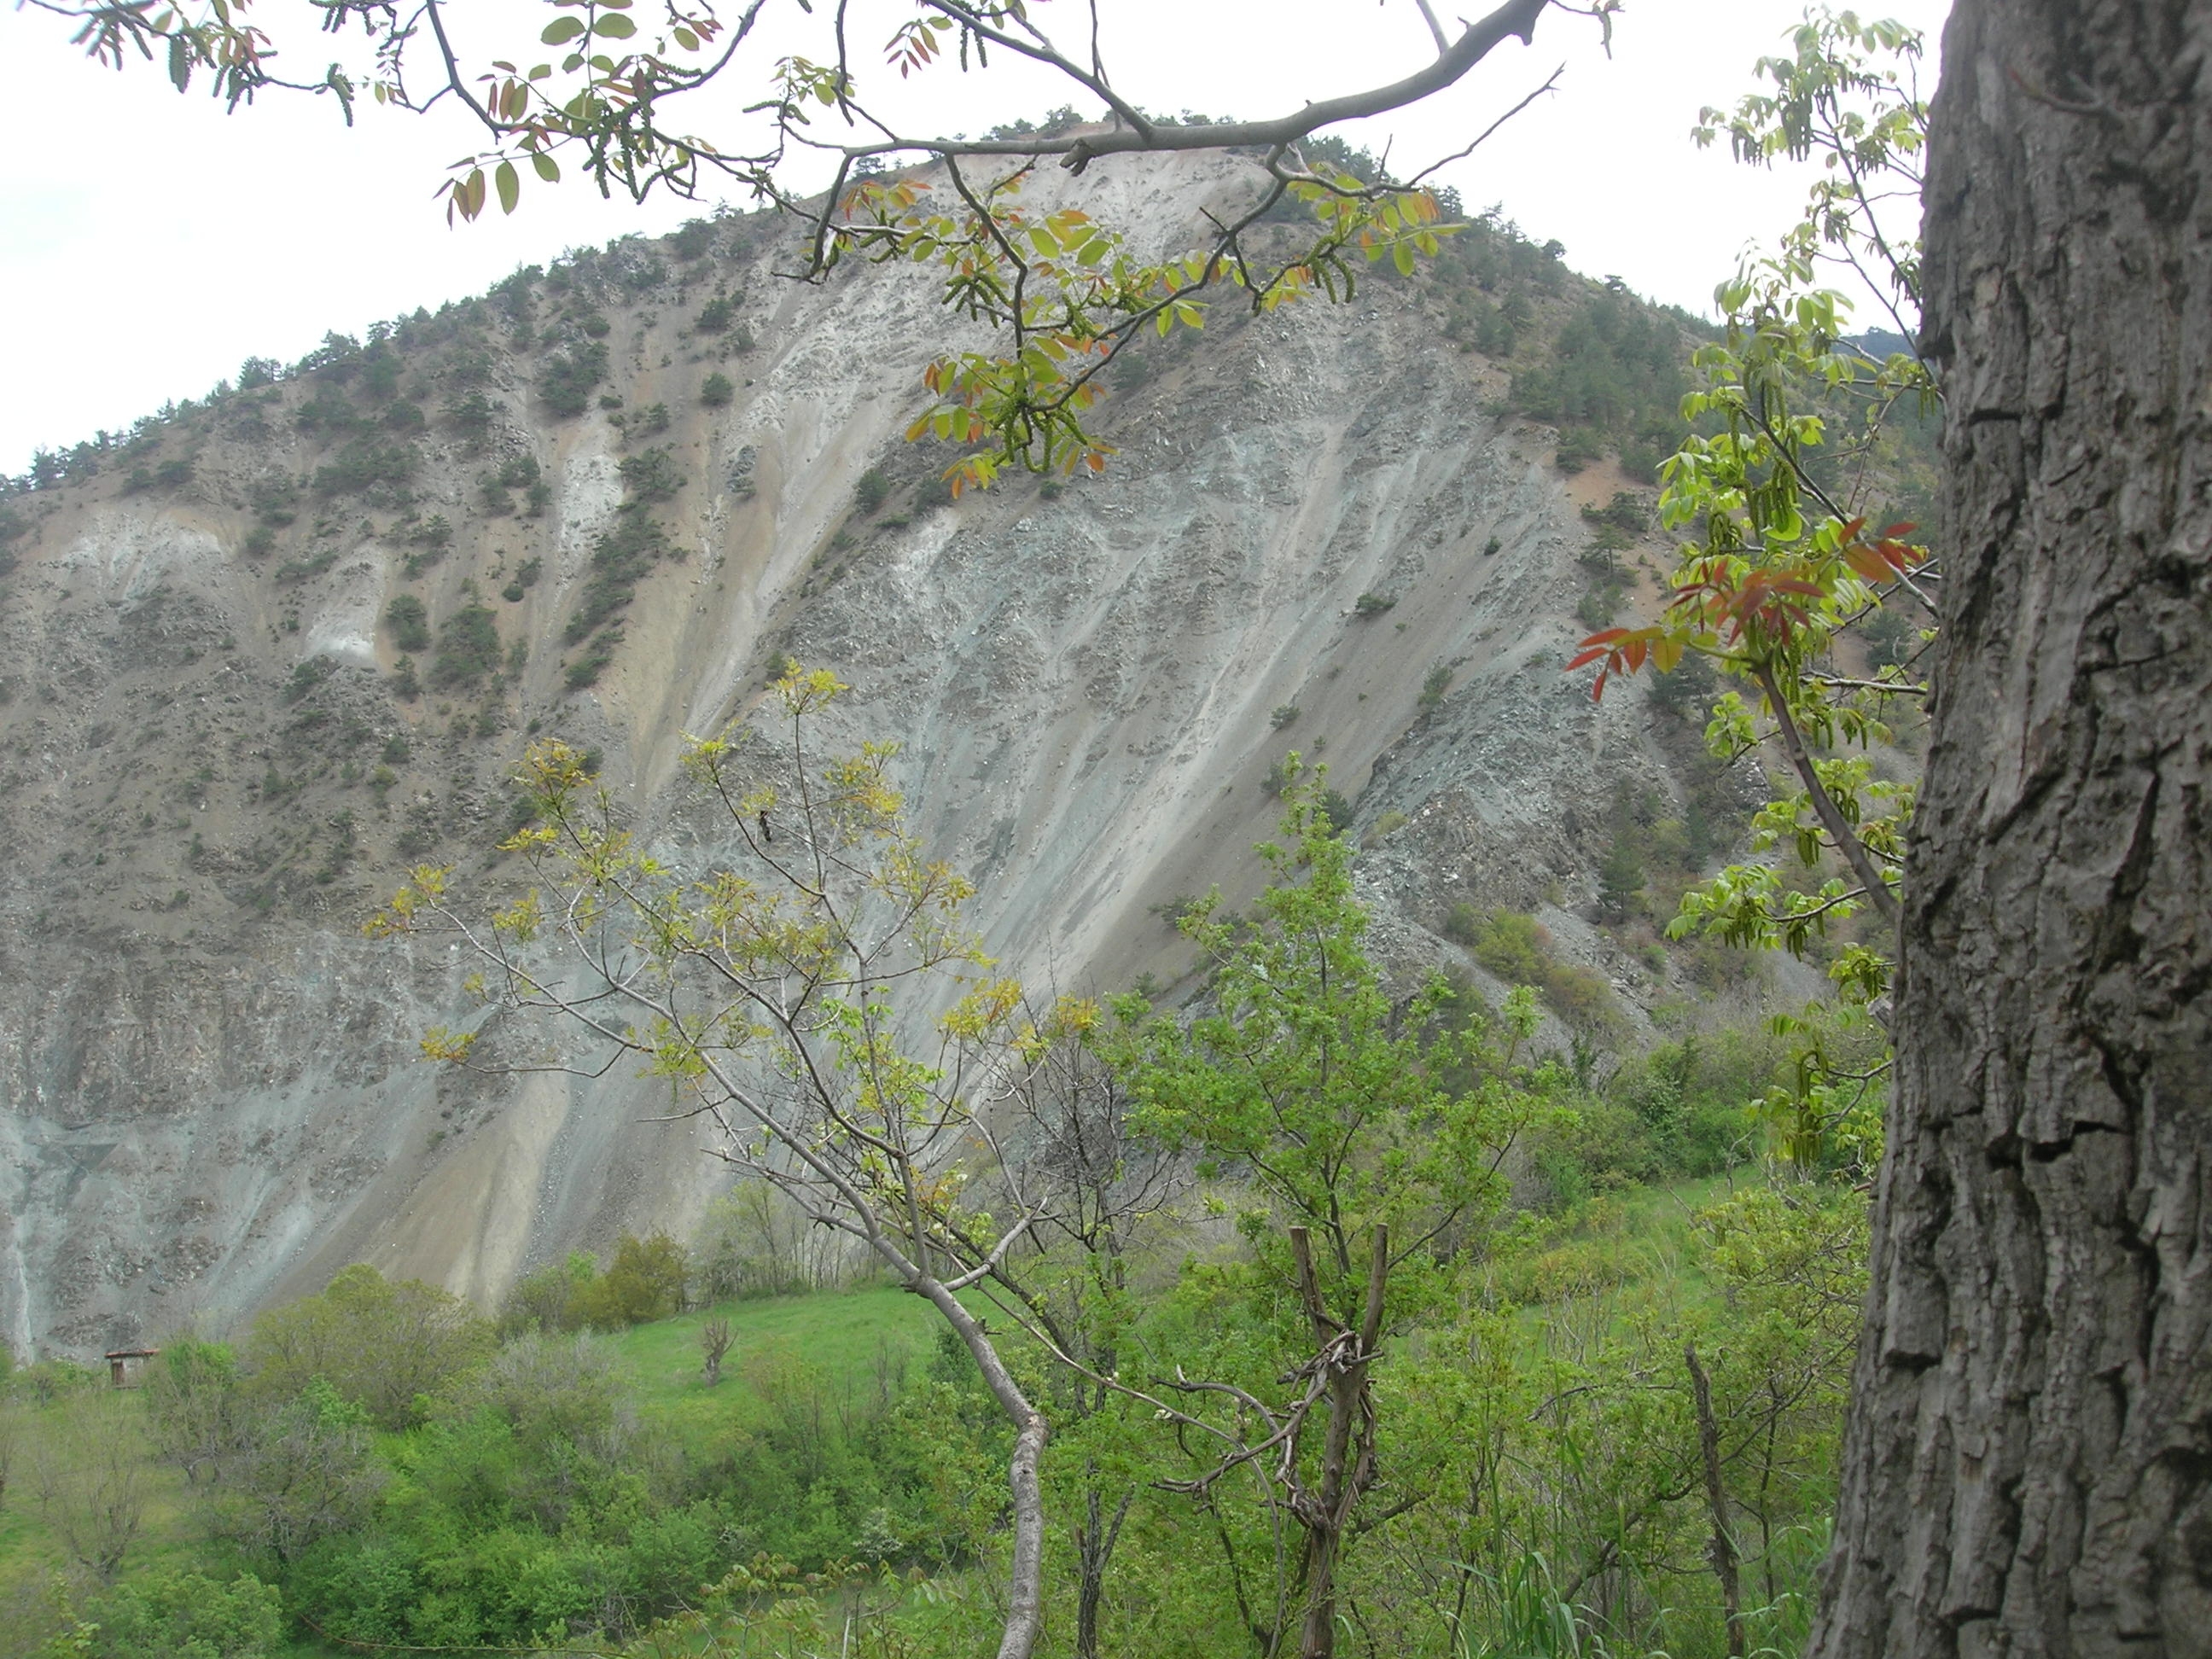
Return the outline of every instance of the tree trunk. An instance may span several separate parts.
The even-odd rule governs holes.
[[[1031,1659],[1042,1631],[1044,1518],[1038,1467],[1049,1431],[1046,1418],[1024,1396],[982,1324],[941,1281],[924,1272],[908,1279],[908,1289],[929,1300],[958,1334],[979,1368],[988,1391],[1017,1431],[1008,1468],[1013,1531],[1006,1616],[997,1659]]]
[[[1379,1341],[1389,1267],[1388,1230],[1378,1224],[1371,1231],[1370,1273],[1363,1318],[1355,1342],[1332,1371],[1328,1391],[1328,1416],[1316,1485],[1297,1505],[1297,1516],[1307,1534],[1301,1572],[1306,1605],[1300,1633],[1299,1659],[1331,1659],[1334,1650],[1337,1571],[1345,1535],[1357,1505],[1374,1480],[1374,1426],[1369,1371]],[[1311,1261],[1309,1231],[1297,1226],[1290,1230],[1301,1293],[1316,1340],[1326,1350],[1341,1331],[1323,1305]]]
[[[2212,1649],[2212,249],[2211,4],[2205,0],[1959,0],[1948,29],[1927,181],[1927,345],[1946,376],[1943,585],[1932,745],[1907,871],[1897,1009],[1897,1099],[1876,1206],[1868,1328],[1857,1358],[1837,1533],[1810,1653],[1822,1659],[2203,1655]]]
[[[1692,1343],[1685,1346],[1685,1358],[1692,1382],[1704,1477],[1712,1529],[1707,1555],[1721,1588],[1729,1659],[1743,1659],[1746,1650],[1737,1553],[1729,1527],[1718,1426],[1712,1403],[1709,1380]]]
[[[1104,1518],[1103,1494],[1097,1484],[1098,1474],[1094,1463],[1085,1471],[1091,1482],[1085,1492],[1086,1517],[1077,1531],[1079,1577],[1075,1659],[1098,1659],[1100,1617],[1105,1575],[1120,1531],[1133,1500],[1133,1492],[1122,1493],[1110,1522]]]

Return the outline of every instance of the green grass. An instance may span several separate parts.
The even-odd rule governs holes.
[[[606,1339],[636,1373],[641,1411],[666,1424],[692,1449],[750,1419],[757,1405],[746,1373],[764,1364],[797,1362],[823,1373],[833,1389],[872,1386],[880,1363],[915,1369],[925,1359],[940,1322],[935,1311],[922,1299],[885,1285],[857,1290],[735,1302],[636,1327]],[[697,1333],[704,1322],[718,1315],[730,1319],[733,1339],[717,1386],[705,1384]]]

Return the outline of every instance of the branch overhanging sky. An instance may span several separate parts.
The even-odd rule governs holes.
[[[453,161],[479,148],[479,134],[450,102],[426,118],[362,107],[349,131],[332,101],[275,94],[229,117],[198,88],[179,98],[154,64],[104,71],[76,55],[61,20],[33,11],[0,12],[0,52],[18,71],[0,112],[0,297],[10,322],[0,355],[0,472],[21,471],[39,447],[60,448],[211,388],[251,356],[295,361],[324,337],[479,292],[509,270],[630,233],[660,234],[709,210],[712,202],[604,200],[585,182],[526,190],[519,212],[448,229],[434,193]],[[1627,0],[1608,60],[1589,20],[1548,12],[1528,49],[1510,41],[1457,87],[1416,107],[1335,131],[1410,173],[1454,151],[1564,63],[1559,92],[1541,100],[1434,181],[1455,187],[1471,212],[1497,203],[1533,237],[1562,241],[1570,266],[1702,315],[1747,247],[1766,246],[1796,215],[1808,173],[1753,171],[1688,137],[1700,106],[1732,104],[1802,13],[1795,0]],[[1105,58],[1121,94],[1152,111],[1256,118],[1407,74],[1434,50],[1413,0],[1103,0]],[[969,133],[1082,99],[1063,82],[1015,64],[965,76],[942,62],[901,88],[888,69],[877,80],[917,130]],[[1861,12],[1897,17],[1929,34],[1921,86],[1932,91],[1945,0],[1895,0]],[[477,9],[486,44],[534,38],[541,9],[499,0]],[[759,93],[757,80],[700,99],[682,125],[712,134],[714,107],[732,110]],[[284,61],[295,75],[331,55],[319,37],[303,41]],[[257,15],[281,17],[285,0],[263,0]],[[1884,319],[1868,303],[1857,320],[1874,327]]]

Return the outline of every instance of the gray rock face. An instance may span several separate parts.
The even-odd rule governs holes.
[[[1455,901],[1541,908],[1564,948],[1640,988],[1610,943],[1570,913],[1589,898],[1620,789],[1672,787],[1634,686],[1593,706],[1584,680],[1560,672],[1580,592],[1578,503],[1609,497],[1619,475],[1555,471],[1552,432],[1500,416],[1504,374],[1443,344],[1420,285],[1372,283],[1353,306],[1216,321],[1107,410],[1108,471],[1048,490],[1026,478],[929,510],[919,500],[945,457],[903,445],[938,320],[911,272],[865,270],[817,289],[776,280],[766,254],[738,254],[600,297],[623,412],[666,404],[665,445],[687,483],[659,513],[674,549],[637,589],[610,666],[587,691],[564,690],[562,634],[621,497],[622,437],[605,410],[556,422],[532,399],[532,357],[491,327],[492,392],[507,408],[481,453],[434,424],[404,509],[307,495],[273,552],[249,554],[254,489],[273,474],[308,477],[320,441],[297,427],[307,380],[196,417],[194,481],[178,492],[124,494],[111,475],[46,495],[0,612],[0,823],[15,852],[0,878],[0,1327],[15,1347],[83,1352],[197,1320],[216,1329],[358,1259],[492,1301],[525,1266],[636,1227],[687,1228],[718,1181],[688,1129],[641,1124],[658,1098],[642,1080],[482,1082],[420,1062],[416,1036],[465,1006],[445,947],[370,942],[358,926],[410,863],[428,856],[497,884],[514,872],[492,857],[526,724],[601,750],[609,780],[673,857],[711,860],[714,826],[685,804],[680,743],[750,708],[775,653],[832,667],[856,688],[842,716],[849,734],[891,738],[924,839],[977,879],[976,919],[1011,969],[1111,988],[1146,971],[1172,981],[1189,954],[1148,910],[1176,893],[1250,890],[1276,808],[1265,781],[1288,750],[1325,760],[1366,831],[1388,811],[1409,820],[1364,860],[1380,938],[1407,967],[1450,952],[1430,931]],[[397,699],[385,606],[409,592],[440,622],[480,595],[520,662],[499,682]],[[1103,205],[1176,241],[1195,205],[1244,186],[1235,161],[1093,168]],[[489,513],[478,480],[503,457],[526,454],[553,489],[542,519]],[[686,325],[712,289],[727,289],[757,345],[741,354]],[[410,580],[410,527],[435,512],[453,526],[452,551]],[[449,357],[404,339],[410,375],[434,400]],[[899,486],[873,518],[854,507],[855,482],[875,465]],[[697,387],[716,364],[742,386],[726,408],[703,407]],[[517,602],[494,598],[530,558],[541,574]],[[1421,696],[1437,664],[1453,676],[1440,703]]]

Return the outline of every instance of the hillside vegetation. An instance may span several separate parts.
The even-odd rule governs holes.
[[[493,1325],[422,1286],[389,1285],[361,1268],[319,1297],[270,1311],[237,1346],[173,1340],[140,1389],[116,1395],[99,1376],[52,1361],[10,1378],[4,1418],[10,1473],[0,1526],[7,1655],[143,1656],[344,1652],[317,1633],[381,1644],[574,1650],[836,1651],[927,1654],[972,1653],[994,1630],[1006,1436],[967,1358],[915,1300],[869,1286],[730,1302],[603,1330]],[[1736,1164],[1732,1174],[1648,1187],[1565,1148],[1553,1156],[1610,1194],[1522,1215],[1465,1261],[1452,1315],[1404,1334],[1381,1375],[1395,1514],[1356,1555],[1349,1605],[1383,1651],[1443,1655],[1607,1649],[1695,1655],[1724,1652],[1686,1343],[1703,1355],[1759,1640],[1786,1645],[1801,1627],[1832,1486],[1834,1434],[1859,1290],[1863,1203],[1847,1188]],[[1099,1625],[1106,1653],[1197,1655],[1257,1650],[1234,1612],[1267,1574],[1264,1520],[1241,1492],[1198,1503],[1152,1485],[1187,1474],[1190,1450],[1134,1413],[1109,1413],[1054,1443],[1048,1480],[1073,1523],[1094,1485],[1122,1518]],[[1153,1288],[1126,1369],[1200,1368],[1270,1334],[1247,1323],[1233,1259],[1182,1222],[1156,1230],[1139,1272]],[[1722,1101],[1747,1085],[1747,1055],[1715,1056],[1671,1049],[1593,1104],[1640,1127],[1618,1135],[1656,1164],[1685,1121],[1751,1144],[1756,1127]],[[389,1377],[388,1306],[416,1299],[453,1339],[446,1360]],[[729,1333],[719,1382],[704,1377],[701,1331],[720,1321]],[[1073,1607],[1056,1600],[1047,1651],[1072,1652]],[[343,1386],[300,1372],[301,1333]],[[1072,1534],[1061,1528],[1056,1579],[1074,1578]]]
[[[937,450],[904,444],[913,303],[876,274],[830,291],[779,292],[765,226],[728,217],[519,272],[483,299],[398,320],[40,463],[4,501],[6,825],[36,838],[8,892],[13,1154],[31,1170],[3,1305],[21,1357],[0,1410],[0,1586],[12,1648],[38,1659],[374,1650],[963,1656],[988,1647],[1020,1573],[1025,1451],[1040,1434],[1049,1654],[1731,1655],[1796,1649],[1834,1498],[1838,1421],[1865,1286],[1867,1181],[1881,1145],[1883,1038],[1864,1007],[1799,1006],[1872,937],[1742,714],[1739,743],[1702,665],[1601,704],[1559,667],[1581,635],[1654,616],[1667,590],[1655,489],[1705,330],[1566,265],[1492,213],[1338,323],[1239,317],[1111,364],[1116,468],[954,498]],[[1243,163],[1127,168],[1103,179],[1175,230]],[[1723,904],[1732,878],[1805,920],[1776,962],[1750,924],[1670,941],[1677,907]],[[1875,731],[1831,773],[1895,795],[1916,769],[1906,723]],[[1897,664],[1917,636],[1899,621],[1821,651],[1824,672]],[[1909,427],[1859,458],[1911,493],[1920,458]],[[81,1362],[140,1342],[160,1349],[126,1391]],[[623,1006],[577,1042],[537,1015]]]

